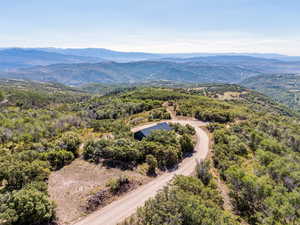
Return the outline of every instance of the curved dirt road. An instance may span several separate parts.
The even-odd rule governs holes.
[[[209,150],[209,138],[207,134],[204,130],[198,127],[206,124],[202,122],[194,120],[177,120],[170,120],[167,122],[179,123],[184,125],[189,124],[195,128],[197,137],[197,143],[195,147],[195,153],[190,157],[184,159],[180,164],[178,169],[174,171],[166,173],[158,177],[154,180],[125,195],[120,199],[89,215],[87,217],[76,223],[73,225],[115,225],[121,222],[128,217],[135,213],[137,208],[143,206],[146,200],[154,196],[161,189],[176,175],[191,175],[195,168],[196,164],[196,160],[205,159],[208,154]],[[154,125],[153,123],[138,128],[140,129]],[[136,131],[137,129],[132,130]]]

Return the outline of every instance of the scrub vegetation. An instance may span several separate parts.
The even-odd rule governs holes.
[[[192,137],[195,131],[191,127],[173,124],[173,131],[155,131],[141,141],[134,140],[131,130],[133,126],[132,120],[139,117],[147,121],[166,119],[170,116],[164,108],[164,103],[168,103],[178,116],[187,116],[209,122],[208,129],[213,135],[214,140],[212,161],[198,163],[196,177],[177,176],[170,185],[158,193],[156,197],[148,201],[127,224],[156,225],[240,224],[243,220],[252,225],[275,225],[286,224],[293,225],[300,224],[300,173],[300,135],[298,114],[275,102],[263,95],[235,85],[212,85],[197,89],[181,88],[132,88],[102,96],[93,95],[66,87],[43,83],[32,88],[28,83],[21,88],[12,85],[0,88],[8,101],[5,105],[0,105],[0,223],[8,225],[47,224],[55,220],[55,203],[50,200],[47,189],[47,181],[50,174],[71,163],[76,158],[83,157],[86,161],[111,167],[121,167],[126,170],[131,170],[143,164],[148,164],[148,175],[154,175],[158,169],[163,170],[175,167],[186,154],[194,151]],[[211,173],[212,168],[217,169],[224,181],[229,187],[231,200],[234,208],[233,212],[224,210],[222,197],[218,189],[215,176]],[[118,191],[120,185],[129,181],[123,178],[110,183],[111,192]],[[226,92],[238,92],[238,98],[218,99]]]

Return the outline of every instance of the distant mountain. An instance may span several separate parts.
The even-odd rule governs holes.
[[[48,52],[52,52],[61,54],[72,55],[88,57],[97,57],[112,61],[123,62],[135,61],[146,60],[162,58],[163,56],[164,55],[158,54],[147,53],[139,52],[125,52],[115,51],[107,49],[101,48],[83,48],[85,49],[68,48],[64,49],[60,48],[40,48],[39,50],[45,51]]]
[[[192,61],[199,60],[203,62],[208,60],[211,61],[217,60],[219,64],[220,58],[228,57],[225,59],[227,60],[231,57],[236,59],[245,57],[246,61],[250,57],[262,59],[275,60],[290,62],[300,61],[300,57],[293,57],[277,54],[249,53],[195,53],[181,53],[161,54],[138,52],[125,52],[117,51],[101,48],[83,48],[81,49],[73,48],[0,48],[0,69],[11,69],[41,65],[43,66],[52,64],[63,63],[94,63],[104,61],[129,62],[147,60],[157,60],[159,61],[164,58],[168,58],[168,61],[175,61],[181,59],[188,61]]]
[[[151,60],[169,57],[172,58],[187,58],[198,57],[221,56],[250,56],[260,58],[272,59],[276,59],[286,61],[300,61],[300,56],[288,56],[280,54],[264,53],[167,53],[163,54],[139,52],[127,52],[115,51],[107,49],[101,48],[65,48],[67,49],[59,48],[40,48],[39,50],[58,53],[62,54],[82,56],[95,57],[99,57],[108,60],[120,62],[124,62],[146,60]]]
[[[223,55],[192,57],[169,57],[169,55],[175,56],[177,54],[158,54],[119,52],[103,49],[57,49],[53,48],[43,49],[25,49],[14,48],[8,49],[0,50],[0,78],[12,78],[51,82],[58,82],[69,85],[80,85],[90,83],[97,83],[110,84],[123,83],[128,84],[155,81],[165,81],[199,83],[209,83],[213,82],[224,83],[237,83],[247,78],[262,74],[287,73],[300,73],[300,62],[296,61],[282,61],[282,60],[239,55]],[[122,62],[106,61],[111,58],[129,62]],[[145,59],[149,57],[153,59],[149,60],[134,61],[138,59]],[[181,56],[186,56],[194,53],[185,55],[181,53]]]
[[[225,65],[230,66],[228,65],[238,66],[245,69],[257,71],[261,73],[296,73],[300,72],[300,61],[284,61],[276,59],[260,58],[251,56],[233,55],[229,56],[223,55],[218,56],[197,57],[187,58],[166,58],[161,60],[185,63],[192,63],[196,64],[199,63],[203,64],[204,63],[211,65]]]
[[[17,78],[44,81],[58,82],[69,85],[79,85],[96,82],[105,84],[124,83],[135,83],[151,81],[164,80],[180,82],[206,82],[226,82],[228,83],[241,81],[243,79],[252,76],[260,74],[259,72],[243,68],[233,65],[212,65],[205,63],[183,63],[156,61],[138,61],[140,62],[121,63],[111,62],[107,62],[92,64],[58,64],[46,66],[40,66],[18,70],[11,72],[4,72],[0,73],[0,77],[5,78]]]
[[[37,50],[31,49],[12,48],[8,49],[4,49],[0,50],[0,69],[4,70],[5,69],[13,69],[33,66],[42,65],[47,65],[61,63],[71,63],[98,62],[103,61],[102,59],[95,57],[78,56],[61,54],[60,53],[48,52]]]
[[[295,110],[300,111],[300,74],[273,74],[269,75],[261,76],[256,76],[248,78],[241,82],[241,84],[247,87],[260,92],[271,97],[276,100],[286,105]]]

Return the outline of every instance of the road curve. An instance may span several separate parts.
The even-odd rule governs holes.
[[[191,175],[195,168],[196,164],[196,160],[200,160],[206,158],[209,152],[209,138],[207,133],[199,127],[205,125],[203,122],[194,120],[173,120],[169,120],[168,122],[179,123],[184,125],[189,124],[194,127],[196,131],[197,141],[195,148],[195,152],[192,157],[185,158],[180,164],[178,169],[174,171],[166,173],[158,177],[152,181],[130,192],[119,199],[104,207],[94,212],[78,222],[74,223],[74,225],[115,225],[121,222],[128,217],[136,212],[137,208],[143,206],[146,200],[150,198],[155,196],[158,191],[168,184],[169,181],[176,175]],[[148,127],[154,124],[150,124],[143,127]]]

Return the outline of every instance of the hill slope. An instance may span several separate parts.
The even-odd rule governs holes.
[[[27,65],[25,66],[40,64],[43,66],[38,66],[5,72],[0,72],[0,78],[17,78],[49,82],[58,82],[69,85],[80,85],[94,82],[107,84],[126,83],[128,84],[161,80],[176,82],[208,83],[212,82],[225,83],[237,83],[245,79],[256,75],[276,73],[300,73],[300,62],[289,62],[272,59],[260,58],[249,56],[214,56],[187,58],[172,58],[158,59],[150,61],[118,62],[107,62],[92,63],[96,60],[100,60],[100,58],[89,58],[85,56],[76,56],[32,50],[12,50],[0,51],[6,60],[2,60],[2,64],[9,63],[10,56],[16,65],[14,66]],[[128,53],[130,57],[151,57],[154,56],[141,53]],[[124,54],[116,52],[110,53],[102,50],[107,53],[99,55],[116,57]],[[67,53],[76,52],[75,49]],[[77,63],[86,61],[90,63]],[[64,62],[57,64],[51,64],[57,62]],[[95,55],[99,56],[95,51]]]
[[[50,201],[46,182],[51,175],[70,163],[83,152],[83,163],[76,167],[76,176],[70,183],[60,177],[59,180],[72,186],[66,185],[64,197],[79,199],[77,216],[86,214],[86,207],[92,197],[100,196],[97,204],[102,204],[103,188],[109,188],[116,197],[123,183],[128,184],[131,178],[121,177],[102,186],[86,186],[86,178],[77,177],[78,169],[85,165],[90,164],[85,173],[89,174],[98,169],[94,163],[100,163],[101,167],[123,165],[124,171],[136,171],[144,165],[161,172],[167,168],[175,168],[183,159],[184,153],[191,153],[193,128],[174,125],[174,131],[158,132],[141,141],[134,140],[131,128],[137,125],[163,119],[168,110],[184,119],[193,117],[197,120],[210,122],[207,128],[213,135],[212,150],[212,162],[204,162],[198,165],[195,177],[177,176],[168,187],[160,191],[157,196],[148,201],[127,224],[136,225],[156,224],[177,225],[217,224],[232,225],[244,224],[243,220],[251,225],[300,224],[300,215],[299,211],[300,193],[299,187],[300,155],[299,115],[263,95],[237,85],[205,85],[194,88],[133,88],[129,90],[105,96],[86,96],[64,86],[41,83],[28,83],[21,81],[10,81],[0,87],[9,103],[0,106],[0,181],[1,185],[0,200],[0,221],[7,224],[20,225],[49,223],[55,218],[55,205]],[[222,180],[229,187],[232,210],[226,211],[223,206],[223,199],[215,176]],[[80,188],[71,189],[80,180],[85,182]],[[96,176],[93,182],[105,179],[105,176]],[[69,211],[74,210],[74,203],[65,209]],[[221,176],[211,175],[212,171],[217,171]],[[109,169],[112,174],[118,168]],[[79,153],[79,146],[84,146]],[[85,189],[89,196],[83,194]],[[59,187],[65,186],[53,183]]]
[[[184,82],[236,82],[248,77],[260,74],[259,72],[254,71],[234,65],[212,65],[205,63],[181,63],[171,62],[149,61],[141,61],[139,62],[121,63],[109,62],[93,64],[61,64],[46,66],[41,66],[19,70],[12,72],[4,72],[0,73],[0,77],[5,78],[18,78],[45,81],[58,82],[70,85],[79,85],[93,82],[110,83],[131,83],[160,80],[166,80]]]
[[[247,87],[265,94],[282,103],[285,104],[291,108],[298,111],[300,110],[300,74],[277,74],[275,75],[257,76],[246,79],[241,84]]]

